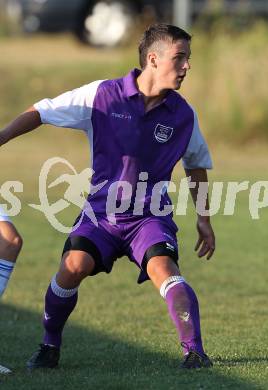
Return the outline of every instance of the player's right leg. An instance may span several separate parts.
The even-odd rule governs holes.
[[[53,278],[47,290],[45,298],[45,307],[43,319],[44,333],[43,342],[27,363],[28,369],[45,368],[53,368],[57,366],[60,356],[60,348],[62,340],[62,334],[64,326],[68,318],[74,309],[76,305],[78,297],[78,288],[83,279],[92,274],[95,269],[96,262],[93,256],[97,249],[93,243],[83,237],[73,237],[74,240],[68,239],[65,246],[68,250],[64,251],[58,272]]]
[[[117,257],[119,248],[118,240],[113,237],[106,228],[107,221],[100,219],[98,228],[95,226],[85,214],[81,224],[70,236],[67,240],[64,247],[62,259],[58,273],[53,277],[46,294],[45,301],[45,307],[43,320],[44,330],[44,338],[39,350],[31,357],[27,364],[28,369],[43,368],[52,368],[57,366],[59,359],[60,350],[63,328],[69,316],[76,306],[78,294],[78,288],[82,280],[88,276],[92,276],[100,272],[110,272]]]

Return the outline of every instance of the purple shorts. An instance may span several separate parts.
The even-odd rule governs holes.
[[[146,251],[152,246],[159,243],[167,243],[169,247],[173,248],[175,255],[175,261],[177,261],[178,253],[178,248],[176,236],[178,229],[171,216],[162,217],[150,216],[146,217],[134,216],[121,216],[114,225],[110,223],[106,216],[97,217],[98,223],[96,227],[86,214],[84,214],[82,221],[76,229],[70,233],[70,238],[80,236],[84,237],[91,241],[96,246],[100,253],[101,257],[101,263],[102,267],[98,267],[97,273],[103,271],[108,273],[112,271],[113,264],[119,257],[126,256],[139,267],[141,271],[138,280],[138,284],[149,279],[146,269],[143,262]]]

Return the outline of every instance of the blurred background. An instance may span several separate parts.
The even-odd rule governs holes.
[[[184,84],[182,92],[198,110],[204,132],[209,135],[210,142],[217,141],[244,143],[268,140],[267,80],[268,70],[268,0],[108,0],[0,0],[0,45],[1,71],[0,92],[5,98],[0,107],[0,121],[1,125],[12,116],[10,110],[14,104],[14,89],[17,109],[21,110],[29,103],[48,94],[52,96],[62,91],[90,81],[97,78],[107,78],[119,76],[137,63],[136,43],[145,26],[156,20],[174,23],[185,28],[193,34],[193,50],[191,75]]]

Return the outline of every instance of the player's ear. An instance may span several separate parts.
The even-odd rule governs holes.
[[[157,66],[157,57],[158,57],[156,52],[149,52],[147,56],[147,64],[149,67],[156,68]]]

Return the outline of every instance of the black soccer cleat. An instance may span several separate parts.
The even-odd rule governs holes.
[[[180,368],[187,369],[205,368],[209,368],[213,366],[212,362],[206,354],[202,355],[193,350],[190,350],[185,356]]]
[[[0,374],[2,374],[6,375],[12,373],[12,371],[8,368],[4,366],[0,365]]]
[[[38,369],[43,368],[56,368],[58,365],[59,360],[60,356],[60,349],[54,346],[43,344],[39,344],[40,348],[34,353],[27,363],[27,368],[30,370]]]

